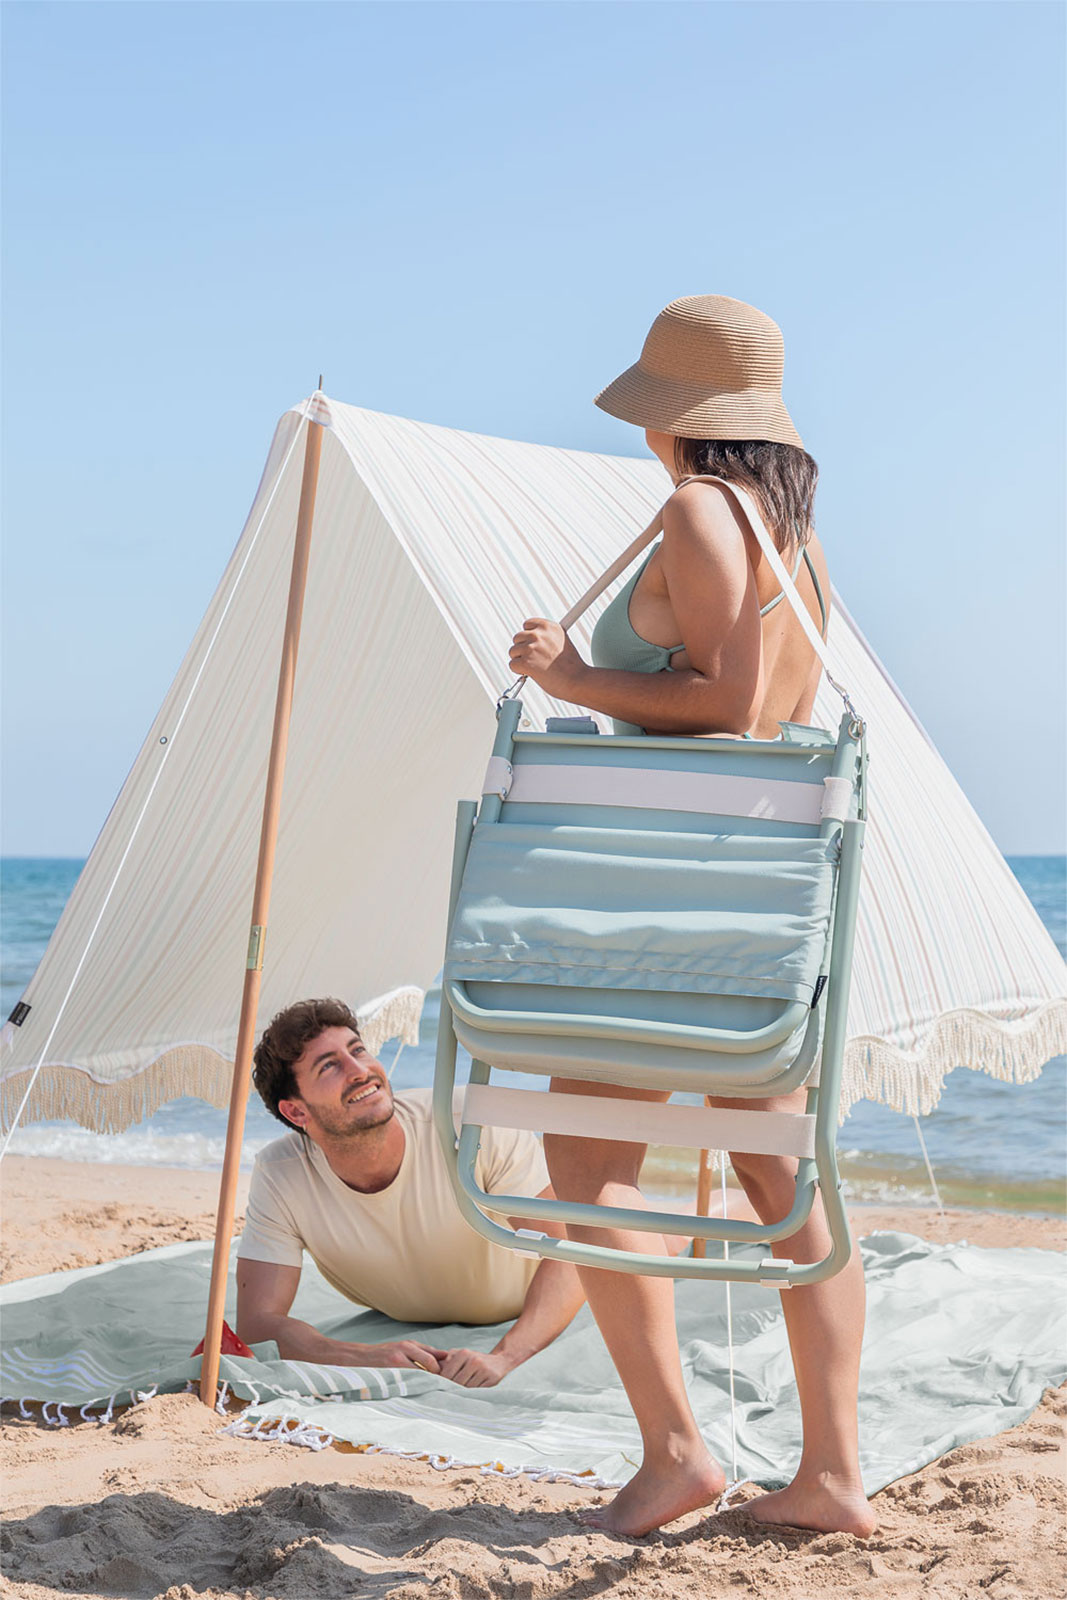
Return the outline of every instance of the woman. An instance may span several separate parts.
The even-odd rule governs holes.
[[[811,519],[817,468],[794,429],[780,394],[784,355],[780,331],[771,319],[744,303],[717,295],[677,299],[656,318],[639,360],[596,398],[603,410],[639,426],[676,485],[663,510],[663,539],[597,622],[590,667],[556,623],[535,617],[515,636],[510,665],[554,696],[611,715],[617,731],[775,738],[781,722],[809,722],[821,666],[729,491],[693,477],[708,474],[739,483],[753,496],[817,626],[825,632],[829,577]],[[637,1416],[644,1446],[642,1467],[609,1505],[586,1518],[593,1525],[636,1537],[718,1498],[725,1476],[703,1444],[685,1392],[677,1344],[672,1281],[585,1269],[582,1284]],[[802,1410],[804,1443],[800,1465],[789,1487],[748,1502],[745,1512],[759,1520],[867,1536],[875,1527],[858,1472],[857,1391],[865,1289],[856,1252],[845,1270],[828,1281],[783,1292],[782,1301]],[[545,1153],[558,1197],[628,1207],[643,1204],[637,1186],[644,1147],[585,1138],[545,1136]],[[781,1219],[793,1203],[796,1162],[790,1158],[739,1154],[730,1158],[752,1206],[763,1222]],[[798,1262],[820,1260],[830,1245],[819,1203],[803,1229],[771,1249]],[[571,1237],[625,1249],[648,1249],[648,1235],[574,1227]],[[667,1094],[557,1079],[554,1090],[665,1100]],[[767,1101],[711,1099],[711,1106],[802,1110],[804,1089]]]

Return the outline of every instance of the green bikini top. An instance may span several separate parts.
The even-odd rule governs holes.
[[[591,638],[592,663],[598,667],[653,673],[670,668],[673,655],[684,649],[684,644],[666,647],[651,643],[637,634],[630,621],[629,608],[633,592],[648,563],[660,546],[657,542],[622,590],[610,603],[598,619]],[[825,635],[827,616],[826,605],[814,564],[806,546],[801,546],[792,575],[795,582],[802,563],[806,564],[812,579],[820,611],[820,632]],[[614,731],[619,734],[639,734],[642,730],[637,726],[614,720]],[[780,590],[761,610],[761,616],[767,614],[783,600],[785,594]]]

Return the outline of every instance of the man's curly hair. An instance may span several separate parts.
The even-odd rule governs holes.
[[[279,1110],[279,1101],[298,1097],[299,1091],[292,1067],[310,1042],[328,1027],[348,1027],[358,1034],[360,1030],[355,1015],[345,1003],[334,997],[297,1001],[274,1016],[254,1050],[253,1082],[266,1108],[289,1129],[295,1126]]]

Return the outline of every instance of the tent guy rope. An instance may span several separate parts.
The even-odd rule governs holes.
[[[175,742],[211,657],[233,603],[299,436],[298,427],[280,466],[270,493],[244,555],[203,657],[171,733],[159,739],[165,745],[156,772],[101,904],[96,918],[28,1082],[20,1103],[8,1129],[0,1154],[0,1162],[6,1155],[70,999],[75,989],[143,822],[175,746]],[[300,411],[302,416],[309,417],[317,397],[312,396]]]

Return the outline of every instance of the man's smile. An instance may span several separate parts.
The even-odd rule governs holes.
[[[346,1097],[346,1103],[356,1103],[378,1092],[384,1087],[381,1083],[373,1082],[368,1084]]]

